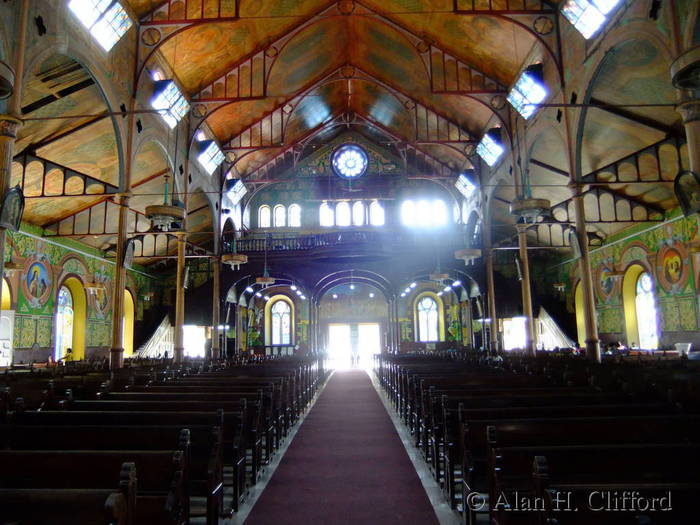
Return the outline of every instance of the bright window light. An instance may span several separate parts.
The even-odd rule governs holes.
[[[526,323],[527,318],[525,317],[515,317],[503,320],[503,343],[505,351],[506,350],[524,349],[527,341]]]
[[[415,203],[411,200],[407,200],[402,203],[401,210],[401,220],[403,225],[408,226],[412,226],[416,225],[416,220]]]
[[[604,25],[607,20],[606,16],[620,3],[620,0],[568,0],[562,9],[562,13],[586,39],[591,37]]]
[[[154,109],[159,110],[160,115],[166,122],[170,128],[174,128],[181,119],[186,115],[189,110],[189,104],[175,84],[174,80],[165,80],[156,82],[156,88],[152,99],[151,104]]]
[[[291,204],[288,209],[288,223],[290,227],[301,227],[301,207],[297,204]]]
[[[286,223],[287,213],[286,209],[284,205],[276,205],[273,210],[273,219],[275,227],[286,227]]]
[[[334,211],[328,203],[324,201],[320,207],[319,214],[320,226],[325,227],[332,227],[335,222]]]
[[[431,225],[436,226],[445,226],[448,222],[448,213],[447,208],[445,204],[442,200],[434,200],[432,203],[432,208],[430,216],[431,221]]]
[[[224,155],[218,146],[215,141],[205,141],[200,143],[204,148],[198,157],[198,161],[202,167],[206,170],[210,176],[224,160]]]
[[[353,226],[364,226],[365,222],[365,204],[361,201],[356,201],[353,205],[352,209],[353,221]]]
[[[466,176],[462,174],[458,178],[455,185],[459,192],[467,199],[471,198],[472,195],[476,188],[476,187]]]
[[[548,93],[546,88],[542,82],[542,68],[541,64],[536,64],[526,69],[521,75],[507,97],[508,102],[520,113],[523,118],[527,119],[535,113],[539,104],[543,102]]]
[[[119,2],[115,0],[70,0],[69,8],[89,31],[105,51],[109,51],[132,26],[132,22],[128,15]]]
[[[248,191],[244,183],[239,179],[228,192],[228,197],[231,202],[233,206],[236,206],[247,193]]]
[[[204,357],[205,353],[205,344],[206,342],[205,327],[192,325],[185,325],[182,327],[183,333],[183,346],[185,349],[185,355],[188,357]]]
[[[385,223],[385,213],[384,209],[381,204],[377,201],[373,201],[369,207],[369,214],[370,224],[373,226],[383,226]]]
[[[343,201],[336,204],[336,225],[341,227],[346,226],[350,226],[351,222],[351,210],[350,206],[348,202]]]
[[[494,166],[504,152],[504,149],[503,145],[496,141],[490,130],[483,137],[479,143],[476,150],[478,155],[490,166]]]

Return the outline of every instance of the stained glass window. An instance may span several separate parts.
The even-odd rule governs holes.
[[[350,144],[339,147],[333,154],[331,158],[332,166],[336,174],[342,177],[350,179],[357,178],[364,174],[368,166],[368,157],[366,152],[358,146],[353,144]]]
[[[218,146],[215,141],[208,141],[209,143],[204,150],[198,155],[198,161],[202,167],[206,170],[210,176],[224,160],[224,155]]]
[[[173,80],[164,80],[157,83],[156,93],[151,101],[151,105],[154,109],[159,110],[160,115],[170,128],[174,128],[181,119],[186,115],[189,110],[189,104]]]
[[[287,345],[291,344],[291,309],[288,303],[284,300],[280,299],[275,302],[271,307],[272,323],[271,321],[272,339],[272,345]]]
[[[117,0],[71,0],[68,6],[71,10],[97,41],[105,51],[109,51],[132,26],[132,22],[125,10]]]
[[[72,347],[73,335],[74,314],[73,309],[73,298],[69,289],[65,286],[61,286],[58,296],[58,302],[56,314],[56,331],[54,355],[54,359],[57,361],[65,355],[66,349]]]
[[[419,301],[417,306],[418,324],[418,341],[423,342],[433,342],[438,341],[439,337],[438,335],[439,331],[438,307],[437,303],[433,298],[426,296]]]
[[[657,311],[653,288],[653,282],[651,276],[645,272],[640,275],[636,284],[636,293],[635,302],[637,317],[637,321],[639,336],[639,347],[643,349],[658,349]]]
[[[532,72],[525,71],[521,75],[507,97],[508,101],[521,116],[526,119],[530,118],[547,96],[547,89],[536,77]]]

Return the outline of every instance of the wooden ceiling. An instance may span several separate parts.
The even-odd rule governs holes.
[[[123,0],[144,23],[170,18],[197,22],[164,39],[146,65],[165,62],[195,106],[202,103],[209,113],[205,122],[220,143],[237,154],[235,169],[239,177],[255,177],[259,169],[296,144],[333,136],[333,123],[341,118],[358,117],[368,136],[380,141],[403,141],[456,174],[470,164],[463,147],[483,134],[492,115],[487,98],[511,86],[530,52],[540,44],[530,32],[502,16],[454,14],[454,0],[240,0],[238,18],[218,19],[215,11],[235,12],[235,0]],[[17,151],[29,152],[113,186],[118,183],[116,144],[111,120],[101,119],[32,121],[22,128]],[[679,118],[672,108],[637,108],[616,114],[595,108],[588,111],[583,139],[582,171],[588,174],[679,131]],[[632,44],[613,54],[595,81],[592,98],[608,103],[676,100],[667,77],[667,63],[656,49]],[[98,87],[76,61],[57,55],[38,67],[23,95],[26,116],[95,113],[106,108]],[[567,162],[560,136],[554,132],[538,138],[529,154],[543,165],[530,165],[533,196],[549,198],[554,205],[571,197],[566,187]],[[132,226],[142,232],[139,216],[148,204],[161,201],[162,175],[170,169],[159,146],[148,144],[137,153]],[[26,220],[42,226],[54,226],[110,199],[102,194],[89,197],[29,201]],[[644,187],[620,184],[612,189],[663,210],[676,206],[669,184]],[[189,208],[194,212],[192,241],[206,245],[211,228],[211,210],[199,195],[190,199]],[[496,221],[511,222],[506,204],[515,197],[511,184],[498,188]],[[79,238],[98,247],[109,246],[115,238],[85,236]],[[459,83],[484,97],[445,93]],[[537,5],[549,9],[559,3],[521,0],[523,9]],[[491,0],[492,8],[505,9],[507,0]],[[604,225],[600,232],[607,234],[625,225]],[[475,2],[480,10],[490,3],[485,0]],[[510,9],[518,0],[509,0]]]

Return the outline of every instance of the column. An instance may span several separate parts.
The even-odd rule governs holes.
[[[15,83],[14,90],[8,102],[8,115],[0,115],[0,206],[4,200],[11,179],[12,161],[14,154],[14,146],[17,134],[22,124],[21,117],[21,103],[23,83],[29,9],[29,0],[22,0],[18,28],[14,60]],[[0,228],[0,277],[4,276],[4,269],[6,234],[5,228]]]
[[[183,362],[184,356],[183,330],[184,320],[184,310],[185,290],[184,286],[186,235],[184,231],[174,233],[177,237],[177,264],[176,287],[176,313],[175,324],[174,347],[174,362],[178,364]]]
[[[126,287],[126,270],[124,266],[124,259],[126,244],[128,240],[128,223],[129,201],[131,189],[131,181],[134,133],[134,114],[136,102],[135,97],[131,101],[129,114],[127,118],[127,137],[125,157],[124,175],[121,186],[122,192],[119,196],[119,208],[118,235],[116,249],[116,259],[112,305],[112,332],[110,354],[110,369],[114,370],[123,367],[123,341],[124,296]]]
[[[597,362],[601,362],[600,342],[599,344],[592,274],[589,256],[588,240],[585,217],[584,199],[579,185],[573,185],[572,190],[574,197],[574,204],[576,231],[578,237],[581,254],[579,261],[579,270],[583,295],[585,332],[586,355],[589,359]]]
[[[686,134],[689,162],[689,169],[694,172],[700,174],[700,99],[696,98],[692,98],[684,101],[679,104],[676,109],[681,114]]]
[[[212,327],[211,336],[212,340],[211,349],[211,355],[207,358],[215,360],[221,359],[221,347],[220,340],[221,340],[219,327],[221,323],[220,320],[220,307],[221,303],[220,290],[220,278],[221,262],[219,257],[212,257],[213,265],[213,279],[212,302]]]
[[[498,331],[498,322],[496,309],[495,290],[493,264],[493,249],[489,246],[485,248],[486,262],[486,268],[488,304],[488,316],[491,320],[489,332],[490,334],[490,353],[494,354],[499,352]],[[486,338],[484,337],[487,323],[483,321],[482,326],[482,342],[486,347]],[[491,234],[485,233],[485,238]]]
[[[530,355],[535,356],[537,338],[534,323],[532,305],[527,243],[527,227],[523,224],[518,224],[517,227],[519,243],[519,251],[522,277],[521,284],[522,292],[523,312],[526,319],[526,350]]]
[[[0,115],[0,206],[8,189],[11,176],[12,164],[14,145],[17,133],[21,126],[21,121],[8,115]],[[4,275],[4,266],[6,237],[6,233],[4,228],[0,228],[0,276]]]

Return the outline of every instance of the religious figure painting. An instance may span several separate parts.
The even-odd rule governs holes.
[[[22,282],[22,286],[25,298],[30,305],[35,308],[39,308],[46,304],[51,293],[53,279],[51,267],[44,254],[31,257],[26,264],[26,272],[23,277]]]

